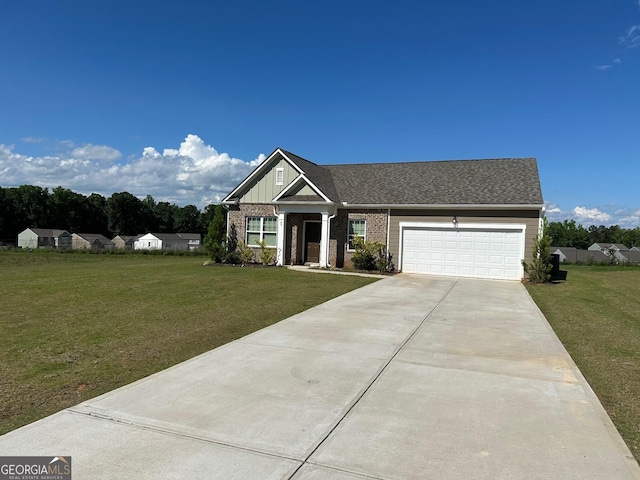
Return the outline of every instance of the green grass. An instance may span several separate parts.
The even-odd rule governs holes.
[[[540,308],[597,395],[636,459],[640,461],[640,268],[589,266],[563,266],[568,272],[567,283],[536,285],[527,285],[529,292]]]
[[[0,252],[0,434],[183,361],[373,281],[364,277],[313,274],[278,268],[202,267],[205,258],[167,256],[66,254],[34,252]]]

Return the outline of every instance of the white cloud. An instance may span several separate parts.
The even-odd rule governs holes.
[[[629,48],[634,48],[640,46],[640,25],[636,25],[628,28],[628,29],[624,36],[619,37],[619,44],[623,45]]]
[[[113,192],[127,191],[141,198],[149,194],[157,201],[166,201],[180,205],[193,204],[201,208],[211,203],[217,203],[266,158],[262,153],[255,160],[245,161],[217,151],[198,136],[189,134],[177,149],[165,148],[162,154],[152,145],[143,149],[141,156],[132,158],[125,164],[111,163],[121,157],[121,152],[109,146],[88,144],[77,147],[71,141],[57,142],[68,147],[68,152],[54,156],[33,157],[14,152],[14,147],[0,144],[0,169],[3,187],[30,184],[53,188],[59,185],[87,195],[93,192],[109,197]]]
[[[599,65],[594,67],[594,69],[601,71],[606,71],[612,67],[612,65],[611,64],[607,64],[605,65]]]
[[[43,138],[29,136],[27,137],[21,138],[20,140],[24,143],[32,144],[41,143],[45,141],[45,139]]]
[[[611,219],[611,215],[601,211],[596,208],[588,209],[584,207],[578,206],[573,209],[573,214],[580,220],[593,220],[601,222],[607,222]]]
[[[88,160],[101,160],[109,162],[117,160],[121,158],[121,154],[118,150],[108,146],[102,145],[85,144],[72,150],[71,154],[74,158]]]

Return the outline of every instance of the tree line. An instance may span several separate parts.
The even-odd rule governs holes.
[[[608,227],[602,225],[598,226],[592,225],[586,228],[572,220],[565,220],[562,222],[549,222],[547,226],[546,233],[551,239],[551,245],[559,247],[574,247],[578,249],[586,249],[594,243],[613,244],[613,243],[622,244],[629,248],[636,246],[640,248],[640,226],[633,229],[626,229],[617,225],[613,225]]]
[[[201,212],[194,204],[182,207],[166,202],[156,202],[152,196],[148,195],[142,200],[127,192],[114,193],[108,198],[96,193],[86,196],[60,186],[51,189],[30,185],[24,185],[13,188],[0,188],[0,242],[11,244],[17,242],[17,235],[26,228],[46,228],[66,230],[72,233],[96,233],[111,238],[117,235],[135,235],[149,232],[158,233],[199,233],[204,236],[217,210],[223,211],[222,205],[209,205]]]

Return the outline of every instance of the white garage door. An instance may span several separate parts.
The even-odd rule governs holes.
[[[411,228],[405,227],[402,231],[402,271],[408,273],[418,273],[499,279],[519,280],[521,276],[521,266],[523,238],[523,230],[505,229],[494,230],[439,228]]]

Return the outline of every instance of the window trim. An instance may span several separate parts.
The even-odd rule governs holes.
[[[245,245],[250,247],[259,248],[259,243],[249,243],[248,238],[249,234],[259,234],[259,241],[262,242],[265,237],[265,233],[270,234],[275,234],[275,245],[267,245],[266,248],[277,248],[277,217],[273,216],[247,216],[245,219]],[[252,219],[260,219],[260,230],[249,230],[249,221]],[[271,219],[275,220],[275,230],[265,230],[265,219]]]
[[[351,222],[364,222],[364,235],[362,235],[363,240],[366,241],[367,223],[366,219],[360,218],[353,218],[348,220],[347,225],[347,241],[346,243],[348,252],[353,252],[356,250],[351,246],[352,240],[352,236],[350,232],[351,230]]]
[[[279,186],[284,185],[284,169],[283,167],[279,167],[275,169],[275,184]]]

